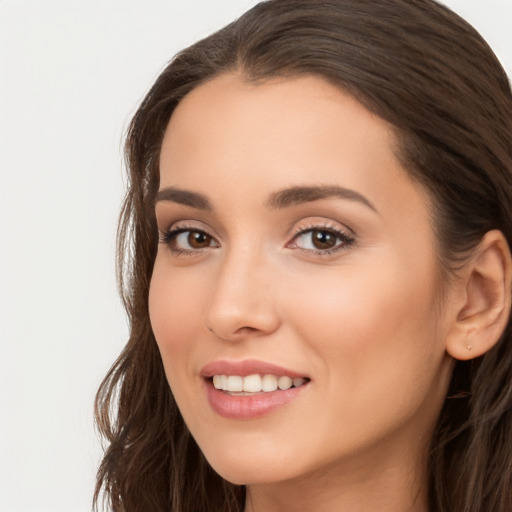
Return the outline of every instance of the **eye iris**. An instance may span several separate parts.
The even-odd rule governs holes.
[[[205,233],[195,231],[191,231],[187,237],[187,241],[190,247],[197,248],[202,248],[210,246],[211,242],[211,237]]]
[[[334,247],[336,244],[337,236],[334,234],[327,231],[315,230],[312,233],[312,241],[314,246],[318,249],[328,249]]]

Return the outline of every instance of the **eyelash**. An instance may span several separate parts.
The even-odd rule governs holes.
[[[187,233],[196,233],[205,235],[213,240],[215,240],[213,236],[209,235],[206,231],[193,226],[182,225],[173,229],[169,229],[166,233],[160,233],[159,239],[160,243],[167,245],[171,252],[176,255],[189,255],[201,253],[208,248],[184,249],[178,248],[172,245],[173,243],[180,234]]]
[[[322,256],[330,255],[348,249],[355,244],[356,240],[355,236],[336,227],[325,225],[318,225],[314,225],[298,229],[293,236],[290,242],[286,243],[286,247],[291,248],[295,247],[304,253]],[[173,246],[173,243],[180,234],[187,233],[194,233],[204,235],[210,238],[218,244],[213,236],[206,231],[193,226],[186,226],[184,225],[171,229],[164,233],[160,233],[159,242],[167,246],[174,255],[197,255],[210,248],[215,246],[210,246],[203,248],[198,248],[184,249]],[[319,249],[308,249],[297,247],[296,242],[300,237],[309,233],[313,234],[314,232],[325,233],[323,234],[333,235],[338,242],[333,248]]]
[[[325,224],[323,225],[317,225],[299,228],[292,238],[291,242],[286,245],[289,247],[293,244],[302,236],[309,233],[312,235],[315,232],[327,234],[334,236],[337,242],[335,246],[331,248],[321,249],[309,249],[299,248],[303,253],[323,256],[327,256],[338,252],[347,250],[355,244],[356,240],[355,236],[347,231],[342,230],[339,228]]]

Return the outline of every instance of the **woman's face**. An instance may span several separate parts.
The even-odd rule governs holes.
[[[212,466],[230,482],[249,484],[279,482],[331,472],[381,472],[393,467],[414,465],[422,457],[447,388],[451,367],[443,343],[451,320],[445,310],[440,312],[435,243],[426,192],[409,178],[393,152],[394,138],[388,125],[346,94],[317,77],[275,80],[256,85],[244,82],[238,75],[225,75],[195,89],[178,106],[165,133],[160,160],[161,182],[155,210],[161,237],[150,289],[150,317],[170,386],[189,429]]]

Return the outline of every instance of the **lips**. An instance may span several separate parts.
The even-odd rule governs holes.
[[[266,362],[254,360],[235,361],[216,361],[208,364],[202,369],[201,374],[205,382],[208,401],[213,410],[222,417],[233,419],[253,419],[267,414],[299,397],[310,380],[306,375]]]
[[[211,378],[215,375],[238,375],[244,377],[253,374],[262,374],[260,375],[270,374],[280,376],[285,375],[294,378],[302,377],[307,378],[308,376],[292,370],[270,363],[262,361],[247,359],[249,360],[237,361],[219,360],[208,364],[200,371],[201,375],[206,378]]]

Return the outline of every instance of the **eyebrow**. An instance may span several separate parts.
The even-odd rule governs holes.
[[[354,190],[336,186],[329,185],[327,186],[297,186],[284,189],[276,192],[272,194],[265,204],[269,209],[282,209],[292,206],[329,198],[339,198],[358,202],[376,212],[376,208],[366,197]],[[212,204],[206,196],[199,193],[172,187],[167,187],[157,192],[155,200],[155,204],[162,201],[169,201],[202,210],[209,211],[213,210]]]
[[[276,209],[286,208],[291,206],[328,198],[339,198],[358,202],[376,212],[378,211],[373,204],[365,197],[356,191],[342,187],[336,186],[296,186],[279,191],[271,195],[266,204],[269,208]]]
[[[205,195],[198,193],[173,187],[168,187],[158,191],[155,198],[155,203],[163,201],[169,201],[202,210],[209,211],[213,209],[209,200]]]

